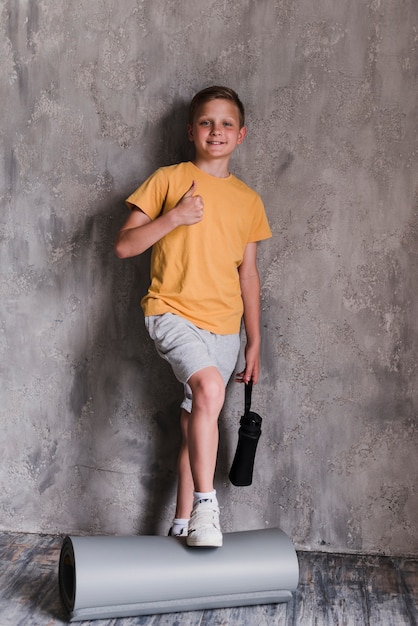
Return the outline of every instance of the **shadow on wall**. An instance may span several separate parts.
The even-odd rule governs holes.
[[[176,462],[180,440],[179,419],[182,388],[174,377],[169,366],[157,354],[144,326],[140,302],[149,285],[150,252],[122,262],[113,254],[113,244],[117,233],[128,214],[122,208],[124,198],[113,199],[110,205],[87,219],[83,229],[73,235],[72,246],[76,253],[71,270],[75,281],[81,281],[86,305],[82,315],[79,345],[73,351],[73,380],[69,393],[70,408],[77,421],[77,450],[73,455],[78,476],[78,489],[87,505],[78,509],[72,524],[84,532],[135,532],[151,534],[156,532],[162,511],[173,494],[176,486]],[[146,156],[150,164],[150,172],[158,167],[191,158],[186,130],[187,110],[184,104],[175,106],[155,129],[147,129],[146,143],[153,146],[153,152]],[[127,522],[122,508],[128,509],[128,517],[137,511],[137,518]],[[114,219],[115,205],[122,209]],[[135,189],[127,188],[125,198]]]
[[[155,136],[150,142],[156,147],[152,155],[149,155],[149,161],[153,164],[152,171],[161,166],[168,165],[183,161],[189,160],[193,158],[193,145],[188,138],[187,134],[188,112],[188,103],[180,102],[175,103],[168,114],[162,119],[155,131]]]

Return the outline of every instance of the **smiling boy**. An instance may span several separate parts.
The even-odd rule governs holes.
[[[244,108],[238,96],[231,88],[214,86],[200,91],[192,100],[189,111],[188,135],[195,148],[194,161],[160,168],[126,200],[132,212],[118,235],[114,249],[119,258],[137,256],[152,246],[150,287],[142,302],[146,326],[159,354],[170,363],[175,375],[184,386],[185,392],[181,416],[182,441],[178,462],[178,483],[176,512],[170,534],[186,537],[189,546],[222,546],[222,537],[214,480],[218,443],[218,418],[224,402],[226,385],[235,367],[240,346],[239,331],[243,317],[246,334],[245,366],[235,379],[240,382],[257,381],[259,372],[260,330],[260,284],[256,260],[257,242],[272,236],[262,202],[258,194],[229,172],[230,156],[246,136]]]

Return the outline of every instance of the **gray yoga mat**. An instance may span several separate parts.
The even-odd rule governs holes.
[[[184,540],[170,537],[152,536],[114,536],[66,537],[61,548],[59,567],[59,585],[61,598],[71,621],[113,618],[260,604],[287,602],[298,585],[299,569],[296,552],[289,538],[278,528],[224,534],[223,548],[188,548]]]

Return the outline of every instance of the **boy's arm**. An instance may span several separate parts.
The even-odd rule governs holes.
[[[257,242],[247,244],[244,254],[243,260],[239,268],[239,276],[244,310],[243,317],[247,340],[245,351],[245,369],[236,375],[236,381],[248,383],[251,379],[254,384],[257,383],[260,369],[260,281],[256,263],[257,246]]]
[[[201,196],[197,195],[193,195],[196,189],[196,184],[194,180],[191,186],[187,192],[182,197],[173,209],[153,220],[152,220],[139,208],[133,210],[118,234],[115,243],[115,253],[118,258],[126,258],[135,256],[140,254],[149,248],[155,243],[180,225],[192,225],[201,221],[203,217],[203,202]]]

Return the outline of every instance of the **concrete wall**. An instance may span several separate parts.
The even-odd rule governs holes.
[[[301,548],[417,555],[417,418],[418,252],[416,111],[418,6],[415,0],[261,0],[257,2],[146,0],[103,1],[1,0],[1,172],[0,317],[1,391],[0,529],[13,531],[125,533],[166,532],[173,511],[180,389],[144,332],[139,300],[147,288],[148,257],[118,261],[111,250],[114,236],[127,215],[123,200],[155,167],[189,157],[184,129],[186,104],[195,91],[214,82],[236,87],[247,106],[249,135],[234,159],[234,172],[261,192],[275,237],[260,246],[259,262],[262,279],[263,374],[254,396],[254,408],[265,417],[252,487],[232,488],[227,478],[242,410],[242,387],[231,384],[222,420],[217,482],[225,531],[280,525]]]

